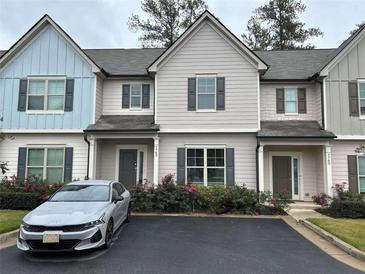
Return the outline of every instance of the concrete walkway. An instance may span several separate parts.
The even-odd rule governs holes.
[[[315,204],[312,202],[307,202],[300,201],[289,204],[289,207],[287,211],[288,215],[292,216],[298,223],[300,220],[304,220],[310,218],[329,218],[329,217],[319,213],[318,212],[314,210],[321,207],[320,206]]]

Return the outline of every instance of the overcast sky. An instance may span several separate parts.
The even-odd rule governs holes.
[[[140,0],[0,0],[0,49],[7,49],[15,42],[38,20],[46,13],[52,17],[82,48],[128,48],[139,47],[138,34],[129,31],[127,25],[128,18],[132,13],[141,14]],[[319,27],[324,33],[324,37],[316,38],[310,41],[319,48],[326,48],[337,47],[348,35],[349,31],[353,29],[355,24],[365,21],[365,0],[302,0],[307,7],[306,12],[302,15],[302,19],[308,26]],[[268,1],[256,0],[206,0],[210,11],[216,15],[232,32],[240,38],[245,29],[247,22],[255,8]]]

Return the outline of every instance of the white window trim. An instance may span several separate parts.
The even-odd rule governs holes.
[[[284,90],[284,105],[285,115],[290,116],[292,115],[295,116],[299,114],[298,111],[298,88],[296,87],[285,87]],[[290,89],[293,90],[297,91],[296,92],[296,112],[287,112],[286,101],[287,101],[286,98],[286,91]]]
[[[64,112],[66,96],[66,77],[64,76],[51,77],[37,76],[28,76],[27,79],[27,86],[26,107],[26,113],[29,114],[63,114]],[[48,81],[50,81],[51,80],[63,80],[64,82],[64,88],[63,95],[64,99],[63,108],[62,110],[48,110]],[[45,81],[45,89],[43,97],[44,97],[44,103],[43,110],[29,110],[28,107],[28,102],[29,96],[33,96],[29,94],[29,82],[33,80],[38,80]]]
[[[217,75],[215,74],[199,74],[197,75],[196,76],[196,112],[202,112],[200,113],[209,112],[216,112],[216,107],[217,101],[216,103],[217,91]],[[214,108],[208,109],[199,109],[198,106],[199,106],[198,101],[199,100],[198,81],[199,78],[214,78],[215,83],[214,102]],[[205,94],[211,95],[211,93],[202,93]]]
[[[28,163],[29,149],[43,149],[44,151],[44,155],[43,164],[42,169],[43,167],[43,178],[41,179],[46,180],[47,178],[47,169],[48,167],[52,168],[53,167],[59,168],[62,166],[47,166],[48,149],[63,149],[63,155],[62,174],[62,178],[61,182],[65,181],[64,180],[64,173],[65,165],[64,167],[65,155],[65,146],[55,145],[28,145],[27,148],[26,163],[26,167],[25,178],[29,177],[28,176],[28,168],[31,167],[39,168],[42,166],[29,166]]]
[[[359,157],[361,157],[365,158],[365,153],[360,153],[358,154],[357,155],[357,175],[358,181],[357,179],[358,183],[358,193],[362,193],[360,191],[360,178],[364,177],[365,179],[365,175],[360,175],[359,162]],[[363,193],[365,193],[364,191]]]
[[[365,97],[363,98],[361,98],[360,93],[361,95],[360,90],[360,85],[361,83],[365,84],[365,79],[357,79],[357,84],[358,100],[358,105],[359,117],[361,120],[365,119],[365,112],[363,115],[361,112],[361,99],[365,99]]]
[[[142,87],[144,85],[137,83],[131,83],[130,86],[129,94],[130,98],[129,103],[129,109],[132,111],[138,111],[142,110],[142,99],[143,95],[142,92],[143,94]],[[140,106],[138,107],[132,107],[132,97],[138,97],[136,96],[132,96],[132,86],[139,86],[140,88]]]
[[[185,148],[185,173],[186,179],[185,177],[185,182],[187,182],[187,174],[188,168],[198,168],[203,168],[203,184],[204,186],[208,186],[208,168],[223,168],[224,170],[224,180],[223,185],[226,186],[226,146],[224,145],[186,145]],[[208,167],[207,162],[207,150],[209,149],[223,149],[224,153],[224,166],[222,167]],[[188,167],[187,162],[187,149],[203,149],[204,165],[205,166],[190,166]],[[219,185],[221,184],[216,184]]]

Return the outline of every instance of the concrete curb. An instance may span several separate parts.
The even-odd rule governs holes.
[[[17,237],[19,229],[17,229],[6,233],[0,234],[0,245],[4,244],[10,240]]]
[[[193,213],[189,214],[183,213],[132,213],[131,216],[149,216],[154,217],[152,216],[165,217],[204,217],[225,218],[243,218],[247,219],[247,218],[268,219],[281,219],[281,215],[248,215],[230,214],[226,214],[218,215],[214,214],[198,213]]]
[[[365,252],[362,251],[354,247],[338,238],[330,233],[319,227],[306,220],[300,220],[299,222],[303,225],[319,235],[320,236],[333,244],[345,252],[354,257],[360,260],[365,262]]]

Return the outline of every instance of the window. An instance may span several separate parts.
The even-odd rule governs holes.
[[[64,166],[64,148],[28,148],[27,173],[27,177],[34,176],[38,179],[44,180],[49,183],[63,182]]]
[[[361,193],[365,193],[365,156],[358,156],[358,164],[359,186],[359,192]]]
[[[141,108],[142,106],[142,87],[143,86],[139,85],[132,84],[131,86],[130,93],[130,108]]]
[[[64,109],[65,91],[65,79],[28,79],[28,100],[27,109],[31,111],[37,110],[44,111],[60,111]]]
[[[285,88],[284,98],[285,102],[285,113],[298,113],[298,108],[297,110],[298,105],[297,96],[297,89],[289,88]]]
[[[200,110],[214,110],[216,109],[215,105],[216,105],[215,99],[216,101],[216,78],[214,77],[197,77],[197,109]]]
[[[359,101],[360,111],[360,115],[365,116],[365,82],[359,82]]]
[[[188,148],[186,153],[187,165],[187,183],[193,183],[203,185],[224,185],[225,181],[225,152],[223,148]]]

